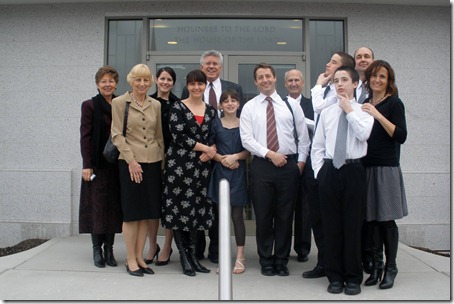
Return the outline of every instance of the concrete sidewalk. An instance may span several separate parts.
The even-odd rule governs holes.
[[[124,265],[126,253],[122,235],[117,235],[114,251],[119,267],[96,268],[93,264],[90,235],[79,235],[66,238],[56,238],[28,251],[0,258],[0,299],[7,300],[149,300],[157,301],[168,300],[203,300],[214,301],[218,300],[218,276],[215,272],[217,266],[206,259],[201,263],[211,269],[211,273],[203,274],[197,273],[196,277],[189,277],[182,274],[176,247],[168,265],[158,267],[151,265],[156,274],[142,277],[134,277],[127,274]],[[382,301],[410,300],[414,301],[451,300],[450,258],[436,255],[414,249],[399,243],[397,264],[399,271],[394,287],[388,290],[381,290],[376,286],[371,287],[361,286],[362,292],[358,296],[336,295],[326,292],[328,284],[326,277],[317,279],[305,279],[301,277],[302,272],[313,268],[316,262],[316,248],[311,252],[308,262],[298,263],[293,252],[289,262],[290,277],[266,277],[260,274],[260,269],[256,252],[255,237],[246,237],[246,273],[233,276],[233,300],[280,301],[284,300],[301,301],[367,300]],[[163,244],[163,237],[158,237],[158,243]]]

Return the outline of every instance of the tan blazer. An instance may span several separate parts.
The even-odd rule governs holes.
[[[128,164],[135,159],[138,163],[151,163],[163,160],[164,156],[164,146],[161,121],[161,105],[159,101],[148,96],[147,97],[141,109],[132,99],[129,92],[112,100],[112,121],[111,132],[113,144],[117,147],[120,153],[119,159],[124,159]],[[126,139],[122,134],[125,107],[127,102],[130,102],[127,124],[126,135]]]

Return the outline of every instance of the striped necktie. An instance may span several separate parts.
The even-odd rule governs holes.
[[[266,97],[265,101],[268,101],[267,110],[266,109],[267,121],[267,148],[275,152],[279,150],[279,144],[277,134],[275,116],[274,112],[274,108],[271,97]]]

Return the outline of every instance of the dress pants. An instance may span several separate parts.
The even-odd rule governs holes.
[[[287,160],[287,164],[282,167],[277,167],[270,161],[264,158],[254,157],[251,166],[251,179],[252,201],[256,218],[256,234],[257,250],[259,257],[260,266],[287,265],[291,247],[293,215],[296,192],[299,175],[299,170],[295,159],[290,157]]]
[[[306,164],[303,171],[304,184],[305,198],[308,204],[309,210],[309,217],[313,235],[316,246],[318,251],[317,256],[317,265],[324,267],[324,240],[322,222],[320,201],[319,194],[318,183],[314,176],[314,171],[313,171],[310,158],[308,157]]]
[[[339,169],[334,168],[332,162],[325,161],[317,176],[318,181],[322,214],[322,222],[325,244],[325,272],[330,282],[340,282],[361,284],[363,278],[361,254],[361,231],[364,213],[364,204],[366,200],[366,188],[365,169],[361,163],[346,164]]]
[[[309,207],[308,196],[307,198],[306,180],[305,175],[303,170],[303,174],[299,178],[297,193],[295,204],[294,221],[294,237],[293,248],[295,252],[299,255],[307,255],[310,253],[311,245],[311,228]]]

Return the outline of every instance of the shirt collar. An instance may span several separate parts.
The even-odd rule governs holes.
[[[215,89],[221,88],[221,83],[220,78],[217,78],[216,80],[212,82]],[[207,82],[207,86],[209,89],[210,85],[210,83],[208,80]]]
[[[300,102],[301,100],[301,96],[303,95],[299,94],[300,95],[296,98],[294,98],[289,95],[287,95],[288,100],[292,99],[293,100],[297,101],[295,102]]]
[[[281,97],[279,95],[275,90],[270,96],[272,99],[272,100],[276,102],[281,100]],[[266,97],[268,97],[268,96],[262,93],[260,93],[259,96],[259,100],[262,102],[264,102]]]

